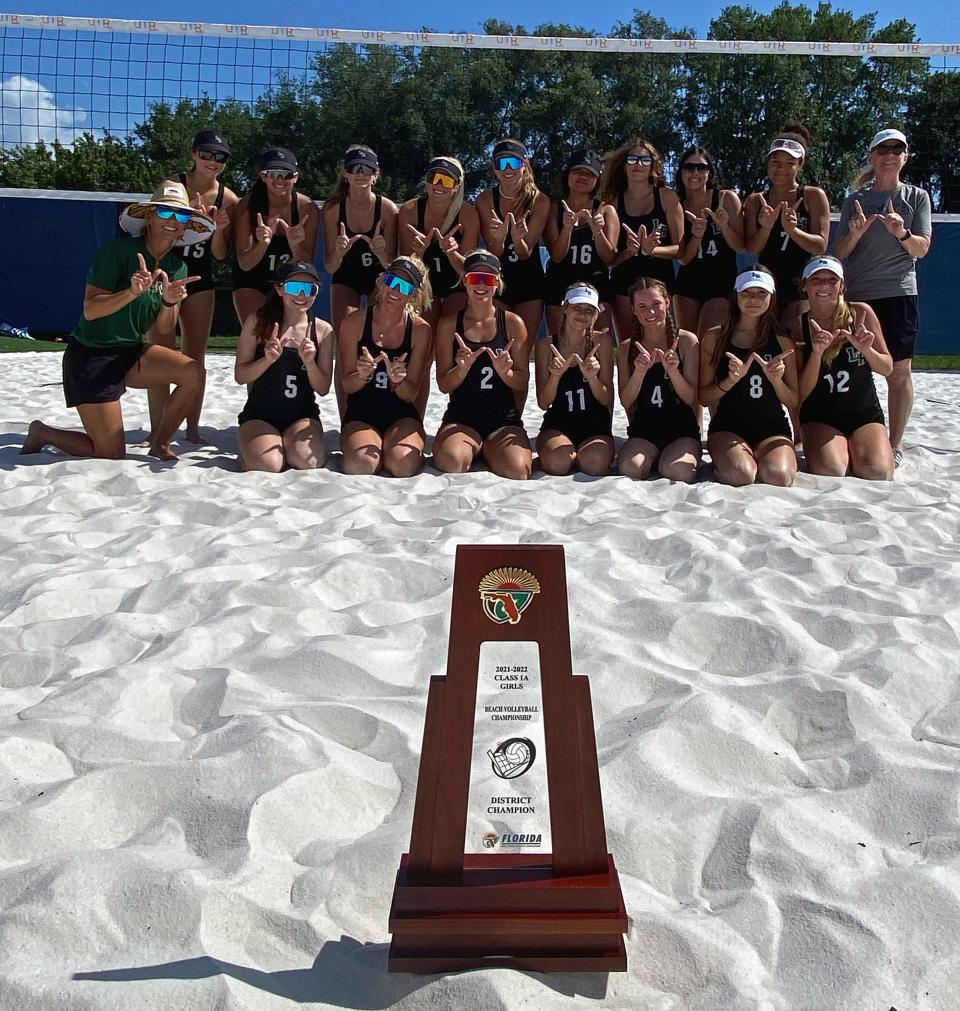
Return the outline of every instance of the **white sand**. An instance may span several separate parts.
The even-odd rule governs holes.
[[[175,467],[152,462],[135,446],[124,463],[16,456],[26,424],[34,415],[73,426],[77,418],[62,405],[58,355],[4,355],[0,428],[3,509],[0,658],[0,1009],[277,1009],[338,1004],[352,1008],[522,1008],[954,1010],[960,1005],[960,651],[960,376],[920,375],[906,462],[892,485],[800,477],[792,490],[540,477],[522,486],[480,473],[399,481],[322,472],[243,476],[234,465],[235,417],[242,400],[229,357],[212,358],[204,424],[217,428],[216,447],[186,453]],[[387,915],[397,863],[408,842],[428,676],[443,673],[455,545],[502,540],[566,546],[575,671],[591,674],[609,845],[620,869],[630,920],[627,975],[551,977],[493,969],[447,978],[386,975]],[[130,431],[143,425],[146,396],[131,392],[122,403]],[[443,407],[435,396],[427,420],[433,432]],[[539,428],[530,398],[528,428]]]

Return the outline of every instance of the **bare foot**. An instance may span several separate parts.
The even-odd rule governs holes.
[[[149,455],[164,461],[176,461],[178,457],[167,444],[151,444],[148,451]]]
[[[27,435],[20,451],[20,455],[26,455],[40,452],[46,444],[44,433],[46,426],[40,420],[35,420],[30,423]]]
[[[199,429],[187,429],[185,433],[185,437],[187,441],[195,445],[209,445],[210,443],[200,434]]]

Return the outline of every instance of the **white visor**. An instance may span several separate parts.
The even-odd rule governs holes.
[[[771,145],[768,152],[769,155],[779,151],[783,151],[792,157],[799,159],[805,158],[806,152],[804,146],[797,141],[787,138],[777,138]]]
[[[890,128],[882,130],[875,134],[870,143],[869,151],[872,151],[881,144],[893,140],[898,141],[908,146],[907,137],[899,130]]]
[[[599,299],[597,291],[592,288],[585,285],[574,285],[567,289],[564,298],[564,304],[587,304],[599,311]]]
[[[802,273],[802,279],[807,280],[815,273],[819,271],[824,270],[831,272],[841,279],[845,276],[841,263],[831,257],[818,257],[809,261],[805,266]]]
[[[747,289],[754,288],[760,288],[772,294],[776,291],[774,278],[771,275],[761,271],[751,270],[743,272],[737,276],[735,283],[735,288],[736,292],[741,292]]]

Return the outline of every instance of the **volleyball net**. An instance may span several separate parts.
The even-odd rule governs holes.
[[[301,190],[319,198],[333,188],[338,160],[348,143],[365,142],[381,153],[383,191],[400,198],[412,195],[432,154],[451,153],[463,160],[471,192],[489,183],[489,147],[498,136],[515,135],[526,142],[542,186],[550,190],[571,150],[583,145],[607,151],[633,135],[643,135],[664,152],[669,166],[691,140],[708,146],[727,183],[746,192],[763,178],[767,143],[786,119],[799,119],[812,128],[815,140],[806,171],[833,196],[842,191],[863,156],[862,145],[878,125],[905,124],[933,68],[960,66],[960,44],[919,44],[904,21],[876,30],[870,15],[855,24],[851,41],[692,38],[690,31],[640,13],[605,36],[560,26],[541,26],[531,35],[511,34],[506,26],[487,21],[484,33],[400,32],[0,14],[0,185],[150,191],[162,173],[187,168],[190,137],[210,125],[227,134],[235,154],[225,179],[238,190],[250,184],[257,155],[266,145],[287,145],[301,157]],[[112,144],[99,176],[84,164],[70,168],[69,149],[91,141]],[[41,162],[21,152],[40,143],[59,146],[57,157]],[[807,8],[796,7],[810,18],[810,36],[827,30]],[[722,31],[731,6],[711,24],[712,35]]]

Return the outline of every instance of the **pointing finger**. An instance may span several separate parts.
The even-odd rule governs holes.
[[[262,214],[258,212],[257,215],[257,227],[264,227],[264,222],[262,216]]]
[[[462,337],[457,332],[454,335],[456,341],[459,345],[462,350],[470,354],[470,350],[465,343]]]
[[[144,258],[142,254],[137,253],[137,257],[138,261],[139,271],[145,273],[147,272],[147,266]]]
[[[339,236],[343,238],[347,238],[345,224],[341,221],[339,228]],[[258,217],[259,219],[259,214]]]

